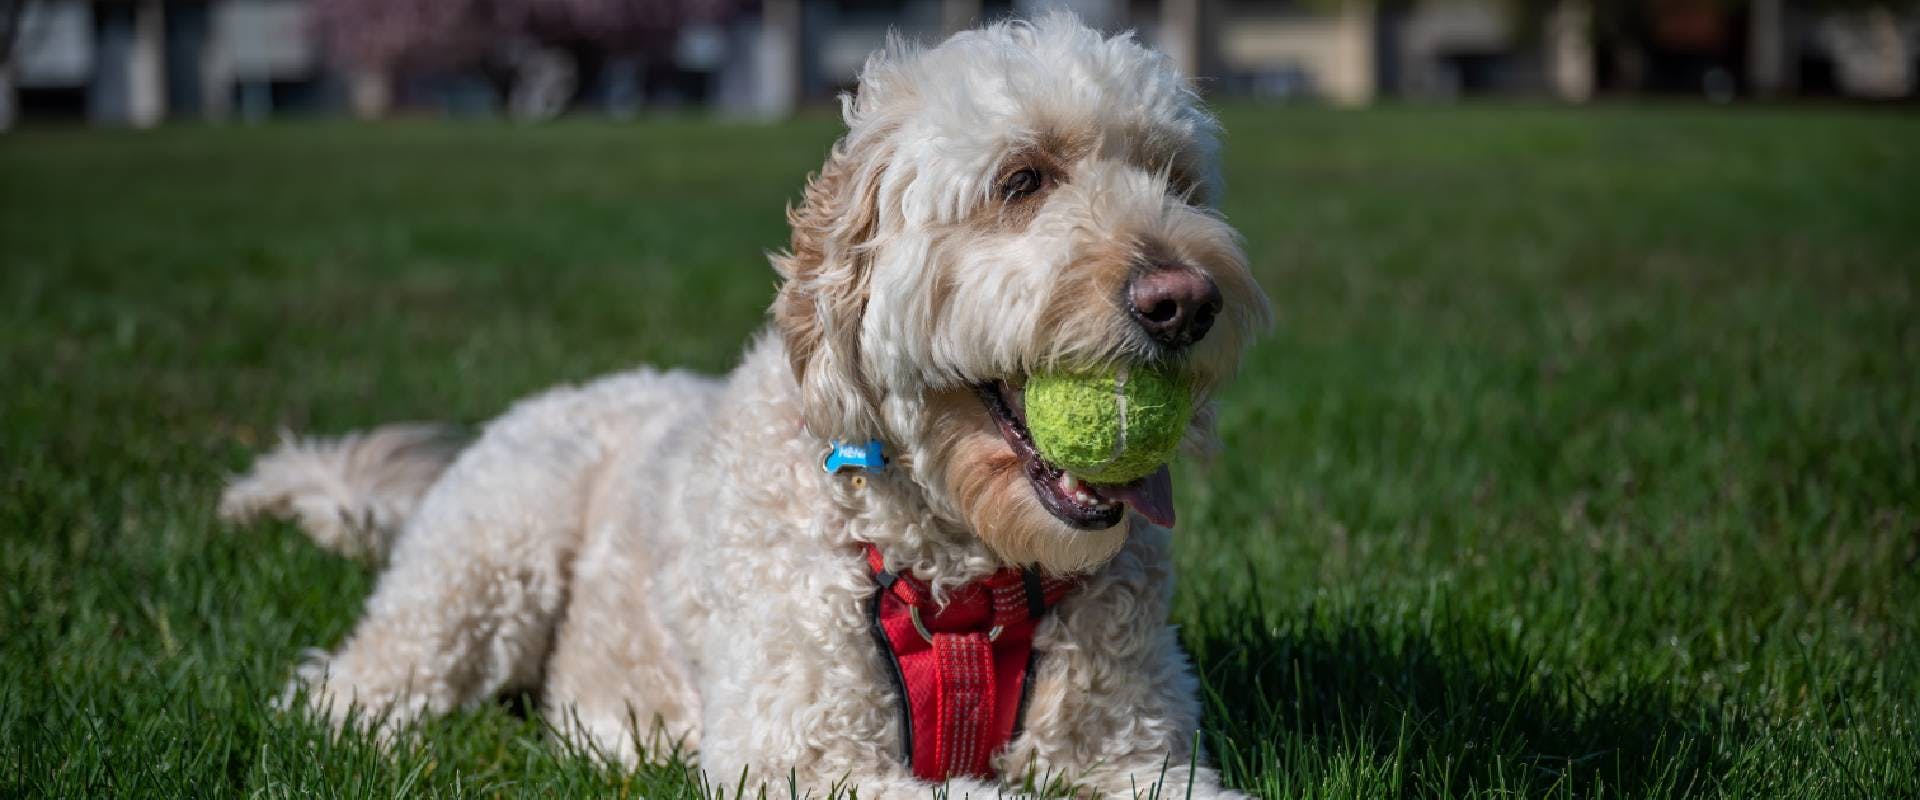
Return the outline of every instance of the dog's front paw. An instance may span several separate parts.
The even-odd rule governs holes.
[[[292,676],[270,704],[277,710],[289,713],[303,713],[323,722],[334,731],[355,730],[371,733],[383,743],[390,743],[399,732],[425,711],[425,698],[413,695],[376,692],[357,684],[351,675],[341,670],[334,655],[322,650],[311,648],[303,651]]]
[[[303,710],[320,711],[322,703],[318,702],[328,695],[326,681],[329,671],[329,653],[316,647],[302,650],[293,674],[284,685],[281,692],[270,702],[275,711],[288,712]]]

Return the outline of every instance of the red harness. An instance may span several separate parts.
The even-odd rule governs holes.
[[[1029,570],[1007,568],[953,591],[945,606],[936,605],[926,584],[910,576],[887,572],[880,551],[869,543],[865,553],[879,589],[873,608],[873,634],[892,662],[902,702],[903,734],[913,773],[924,780],[939,782],[955,776],[991,776],[990,757],[1016,736],[1024,711],[1025,693],[1034,662],[1033,633],[1041,617],[1079,584],[1077,580],[1045,578]]]

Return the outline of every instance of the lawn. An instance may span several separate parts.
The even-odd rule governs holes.
[[[1207,743],[1235,784],[1262,796],[1912,797],[1920,794],[1920,117],[1844,110],[1708,110],[1679,108],[1228,110],[1227,214],[1240,228],[1280,318],[1225,399],[1225,456],[1181,470],[1177,623],[1207,685]],[[331,433],[399,419],[486,420],[524,393],[645,362],[724,370],[761,320],[774,281],[761,253],[783,241],[782,210],[835,133],[825,117],[777,127],[573,121],[548,126],[299,124],[143,132],[21,131],[0,143],[0,796],[699,795],[684,764],[610,771],[547,740],[519,697],[425,726],[417,742],[388,753],[267,708],[302,647],[331,644],[347,630],[373,578],[280,525],[229,528],[211,513],[222,481],[284,428]]]

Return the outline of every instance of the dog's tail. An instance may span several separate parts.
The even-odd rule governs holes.
[[[449,426],[430,424],[404,424],[385,426],[332,439],[300,438],[285,434],[279,447],[256,461],[250,472],[232,479],[222,495],[219,511],[223,519],[239,522],[266,517],[295,520],[323,548],[357,559],[381,563],[426,493],[465,445],[465,437]]]

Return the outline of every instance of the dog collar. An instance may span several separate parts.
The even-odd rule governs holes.
[[[845,443],[835,440],[830,442],[830,449],[823,462],[823,470],[831,475],[847,470],[856,470],[872,472],[882,471],[887,463],[882,442],[876,438],[863,443]]]
[[[929,587],[911,576],[888,572],[878,547],[866,545],[867,563],[879,587],[871,611],[871,633],[891,664],[900,704],[904,757],[916,777],[937,783],[958,776],[991,776],[991,758],[1019,733],[1037,658],[1032,639],[1039,621],[1081,582],[1077,579],[1046,578],[1029,569],[1008,568],[972,582],[952,593],[945,604],[934,603]]]

